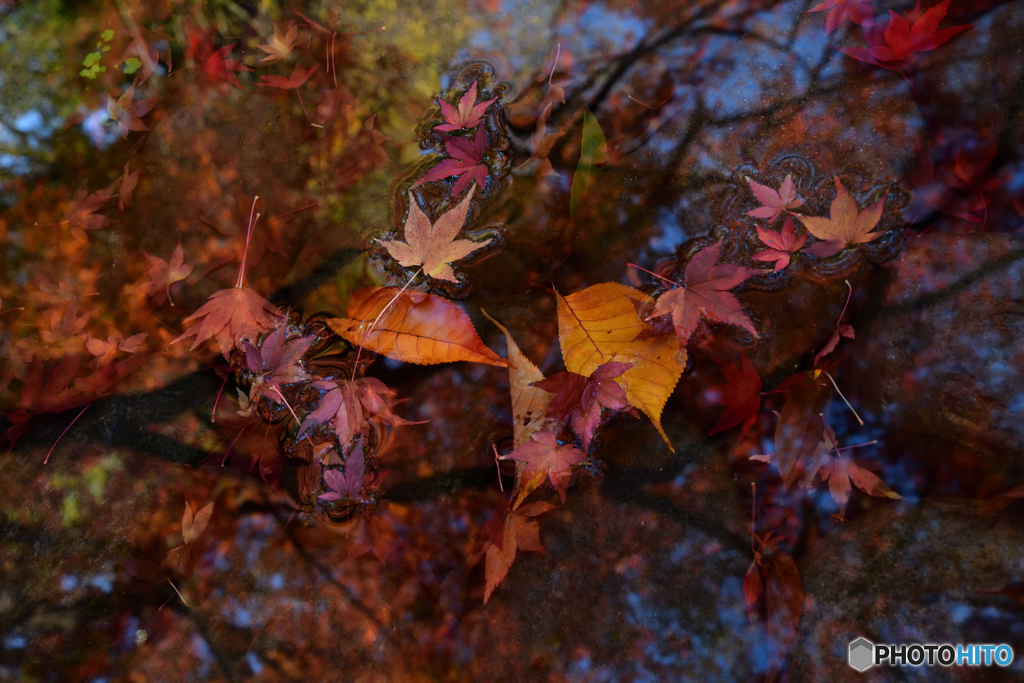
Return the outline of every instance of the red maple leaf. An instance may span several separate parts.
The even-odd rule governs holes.
[[[826,20],[826,36],[834,31],[847,19],[856,24],[865,25],[871,24],[873,16],[869,0],[827,0],[809,10],[808,13],[829,11]]]
[[[938,26],[946,14],[951,0],[945,0],[922,14],[919,0],[914,10],[905,17],[890,10],[888,25],[863,25],[863,34],[870,48],[837,48],[857,60],[891,70],[902,71],[908,68],[910,57],[917,53],[933,50],[973,25],[969,24],[938,30]]]
[[[722,244],[721,240],[696,253],[684,269],[684,285],[664,293],[658,298],[655,309],[648,319],[671,314],[674,327],[681,343],[685,344],[698,326],[702,316],[707,319],[739,326],[758,337],[757,331],[752,322],[743,311],[739,301],[729,290],[758,272],[752,269],[732,264],[717,264]]]
[[[199,320],[199,322],[177,338],[172,343],[192,337],[193,343],[189,350],[194,350],[205,340],[213,338],[225,358],[243,337],[253,337],[264,331],[273,330],[277,325],[278,308],[251,289],[244,287],[234,287],[214,292],[203,306],[183,321]]]
[[[362,486],[365,472],[365,465],[363,449],[363,441],[359,440],[344,464],[344,470],[332,469],[325,469],[323,474],[325,483],[332,490],[317,497],[327,502],[357,497]]]
[[[327,380],[313,382],[311,386],[326,392],[322,397],[316,409],[309,413],[300,426],[297,437],[301,437],[311,428],[323,423],[329,422],[341,445],[345,445],[367,425],[368,416],[372,415],[382,422],[394,426],[421,424],[421,422],[408,421],[394,414],[391,409],[396,404],[394,391],[376,378],[367,377],[351,381],[341,380],[337,381]]]
[[[549,431],[542,431],[532,435],[530,440],[520,446],[511,453],[500,458],[504,460],[514,460],[527,464],[521,476],[524,482],[519,499],[520,501],[547,478],[558,492],[564,504],[572,466],[583,461],[586,456],[579,450],[572,446],[559,444],[555,435]]]
[[[288,332],[288,326],[283,320],[263,341],[259,348],[247,340],[242,341],[246,369],[256,375],[249,392],[250,409],[254,407],[260,397],[268,397],[275,401],[284,401],[280,385],[295,383],[309,378],[307,372],[299,363],[316,338],[315,335],[286,339]]]
[[[569,372],[562,372],[530,384],[555,395],[548,404],[546,414],[557,420],[570,418],[573,429],[580,438],[584,448],[588,448],[601,419],[603,407],[612,410],[622,410],[629,404],[621,386],[612,380],[628,370],[634,364],[611,361],[601,365],[588,377]]]
[[[797,199],[797,193],[791,175],[787,175],[778,191],[748,179],[749,186],[757,199],[762,203],[761,207],[748,211],[747,215],[756,218],[766,219],[770,223],[774,222],[781,214],[802,206],[804,201]]]
[[[446,151],[451,157],[440,162],[420,178],[412,187],[454,176],[459,178],[453,188],[453,196],[459,196],[474,180],[482,189],[486,187],[487,166],[482,162],[488,146],[484,127],[479,127],[472,141],[460,137],[446,136],[444,143]]]
[[[782,230],[777,232],[755,226],[759,237],[763,243],[770,248],[755,253],[752,258],[759,261],[775,261],[774,271],[782,270],[790,263],[791,255],[802,249],[808,239],[806,234],[797,236],[791,216],[786,218]]]
[[[170,299],[169,285],[186,279],[193,271],[196,264],[185,264],[182,244],[179,242],[173,253],[169,262],[147,253],[143,252],[150,265],[148,270],[150,281],[144,286],[148,296],[156,298],[155,305],[161,306],[165,299]],[[172,298],[171,305],[175,306]]]
[[[225,81],[242,90],[242,85],[234,72],[250,72],[254,70],[235,60],[225,58],[231,53],[237,43],[228,44],[214,51],[209,40],[200,34],[195,33],[190,36],[190,43],[187,53],[197,58],[203,70],[210,79],[216,82]]]
[[[757,416],[760,406],[760,395],[762,383],[749,359],[744,354],[738,366],[725,362],[718,363],[719,368],[726,380],[725,384],[717,385],[711,388],[717,394],[716,403],[726,406],[726,410],[709,433],[711,435],[730,429],[743,422],[740,439],[747,434]]]
[[[289,76],[269,75],[261,75],[261,82],[256,83],[257,86],[285,89],[299,88],[317,71],[318,65],[308,70],[296,66]]]
[[[477,104],[477,80],[472,85],[460,100],[458,108],[454,107],[443,100],[438,101],[446,123],[441,125],[435,126],[435,130],[446,132],[475,128],[480,122],[485,111],[497,98],[482,101]]]

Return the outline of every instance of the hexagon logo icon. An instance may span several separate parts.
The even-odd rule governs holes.
[[[874,644],[861,636],[849,644],[848,662],[851,667],[859,672],[863,672],[873,666],[874,650]]]

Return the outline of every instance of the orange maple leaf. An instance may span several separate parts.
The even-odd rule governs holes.
[[[214,292],[203,306],[183,321],[201,320],[199,322],[173,341],[172,344],[192,337],[193,343],[189,350],[193,350],[206,339],[214,338],[225,359],[242,337],[257,335],[261,332],[274,329],[277,325],[278,308],[251,289],[244,287],[233,287]]]
[[[508,513],[505,519],[500,536],[486,550],[485,571],[486,582],[484,598],[485,604],[496,588],[506,577],[519,550],[539,552],[544,552],[539,535],[539,523],[533,518],[554,509],[555,505],[545,502],[535,502]]]
[[[455,240],[456,236],[463,226],[477,185],[473,185],[463,200],[454,208],[443,214],[432,224],[420,208],[415,198],[410,195],[410,208],[404,227],[405,242],[386,240],[379,241],[400,264],[407,267],[421,266],[427,276],[458,283],[450,264],[491,243],[492,238],[483,243],[466,240]]]
[[[879,223],[884,206],[885,196],[869,208],[859,212],[855,201],[836,176],[835,180],[837,193],[830,210],[830,218],[820,217],[807,217],[797,214],[796,216],[812,235],[818,238],[819,242],[806,249],[807,253],[820,257],[832,256],[847,246],[870,242],[884,233],[871,231]]]
[[[334,331],[350,342],[397,360],[425,365],[462,361],[467,361],[507,367],[508,363],[484,345],[477,334],[468,315],[455,304],[441,297],[413,290],[401,291],[393,287],[379,287],[359,290],[350,297],[348,308],[348,318],[329,319],[328,323]],[[379,315],[387,307],[387,315]]]

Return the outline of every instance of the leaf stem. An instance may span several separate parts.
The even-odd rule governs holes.
[[[274,392],[275,391],[296,421],[297,424],[301,424],[301,420],[300,420],[290,404],[284,396],[277,386],[271,387]]]
[[[823,373],[830,381],[835,389],[861,426],[865,426],[863,421],[849,402],[839,389],[835,381],[827,371],[823,371]]]
[[[259,198],[257,194],[254,198],[250,214],[249,225],[247,231],[245,246],[238,276],[235,287],[241,288],[244,281],[244,271],[247,258],[247,254],[250,243],[251,237],[255,224],[253,217],[255,210],[255,206]],[[258,222],[259,214],[255,214]]]
[[[626,266],[633,267],[647,273],[664,281],[672,284],[678,287],[684,286],[679,283],[675,281],[653,272],[647,269],[630,262]]]
[[[402,294],[422,271],[422,266],[417,270],[406,284],[395,295],[379,313],[369,327],[360,335],[360,342],[352,371],[352,380],[355,380],[359,361],[364,343],[368,335],[372,333],[375,327],[383,315],[390,307]]]
[[[57,445],[63,437],[73,425],[81,416],[92,403],[92,401],[84,406],[80,412],[65,429],[51,447],[48,452],[44,460],[44,466],[48,463],[49,458]]]
[[[185,605],[188,607],[189,605],[185,599],[168,577],[167,581],[172,587],[172,588]]]

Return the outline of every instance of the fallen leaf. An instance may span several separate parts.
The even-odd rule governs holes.
[[[850,339],[855,339],[855,332],[853,326],[846,324],[839,324],[834,330],[832,335],[825,345],[814,357],[813,363],[816,367],[823,358],[829,354],[837,347],[840,337],[844,337]]]
[[[327,321],[333,330],[351,343],[397,360],[425,365],[462,361],[476,362],[505,367],[509,364],[485,346],[477,334],[467,314],[454,303],[436,295],[410,290],[401,291],[393,287],[378,287],[359,290],[352,294],[348,307],[348,318],[335,318]],[[373,329],[369,329],[384,308],[388,307],[387,315],[382,315]]]
[[[286,339],[289,329],[286,321],[282,321],[263,341],[258,348],[248,340],[242,340],[241,347],[244,352],[246,369],[256,376],[251,385],[249,395],[250,406],[254,406],[261,397],[266,397],[275,402],[283,401],[281,384],[292,384],[306,380],[310,377],[300,362],[309,348],[316,339],[315,335]]]
[[[791,217],[787,217],[780,232],[776,232],[756,226],[757,233],[761,241],[770,248],[755,253],[752,258],[759,261],[775,261],[774,271],[783,270],[789,263],[792,255],[800,250],[805,244],[807,240],[807,234],[797,236],[793,222]]]
[[[373,416],[381,422],[393,426],[413,425],[423,423],[404,420],[393,413],[391,409],[396,405],[395,393],[381,381],[375,378],[364,377],[356,380],[322,380],[311,383],[311,387],[325,392],[314,410],[306,416],[299,428],[297,437],[302,437],[309,429],[328,421],[343,448],[368,424],[368,417]]]
[[[784,391],[788,390],[789,394],[780,414],[774,440],[775,446],[775,461],[785,486],[789,486],[796,481],[823,438],[824,428],[822,418],[831,397],[831,387],[821,382],[820,371],[810,371],[791,376],[778,388]]]
[[[535,386],[553,394],[548,409],[548,415],[556,421],[569,419],[573,429],[580,438],[584,449],[589,448],[593,436],[600,423],[604,407],[612,411],[626,409],[628,402],[622,387],[612,380],[626,372],[633,364],[611,361],[601,365],[588,377],[568,372],[559,373],[549,378],[534,383]]]
[[[823,431],[824,437],[818,445],[813,463],[805,476],[806,484],[811,487],[816,476],[821,483],[828,483],[831,496],[840,509],[840,517],[845,516],[845,510],[852,488],[851,483],[870,496],[900,499],[900,495],[891,490],[877,475],[861,467],[840,453],[834,430],[827,423],[823,423]]]
[[[536,502],[508,512],[503,525],[500,542],[493,543],[488,547],[485,557],[485,586],[484,601],[485,605],[495,589],[506,577],[519,550],[538,552],[544,552],[539,536],[539,524],[534,518],[557,507],[547,502]]]
[[[452,106],[442,99],[438,101],[446,123],[434,127],[435,130],[448,132],[464,129],[473,129],[479,124],[486,109],[495,102],[497,98],[476,102],[478,81],[475,80],[470,88],[462,97],[459,102],[458,108]]]
[[[761,207],[748,211],[747,216],[764,219],[770,224],[783,214],[803,205],[803,201],[797,198],[797,192],[791,175],[787,175],[778,191],[756,182],[751,179],[747,179],[752,192],[761,203]]]
[[[111,196],[100,192],[89,194],[84,183],[76,192],[69,203],[66,222],[77,239],[85,239],[85,231],[89,231],[101,229],[109,223],[109,218],[96,213]]]
[[[526,464],[523,474],[523,482],[515,508],[535,489],[546,480],[550,481],[564,504],[572,465],[582,462],[586,457],[582,452],[570,445],[560,445],[552,432],[544,431],[532,434],[531,439],[501,459],[518,461]]]
[[[225,45],[217,50],[213,50],[209,42],[204,41],[201,45],[198,54],[204,73],[214,81],[225,81],[241,90],[243,85],[238,76],[230,72],[251,72],[252,70],[237,59],[224,59],[231,52],[236,44]]]
[[[194,516],[190,505],[186,504],[185,510],[181,524],[183,539],[185,544],[195,543],[200,537],[207,527],[213,511],[214,503],[212,502],[201,508]]]
[[[685,364],[686,353],[674,335],[640,340],[636,339],[646,328],[644,321],[640,319],[635,302],[646,306],[651,298],[638,290],[615,283],[602,283],[565,297],[557,294],[559,335],[563,359],[567,370],[588,377],[601,365],[612,360],[633,365],[614,380],[622,387],[630,404],[646,414],[670,448],[675,450],[661,426],[660,418],[664,405],[676,386]]]
[[[459,283],[450,264],[489,244],[492,239],[482,242],[454,239],[464,224],[476,186],[474,184],[467,195],[457,206],[443,214],[432,224],[420,208],[415,198],[410,193],[410,206],[408,216],[403,227],[405,242],[386,240],[378,240],[400,264],[407,267],[421,266],[425,274],[435,279]]]
[[[865,25],[863,33],[870,48],[837,48],[842,52],[860,61],[891,70],[902,71],[908,68],[910,57],[917,53],[933,50],[973,25],[969,24],[938,30],[938,26],[947,13],[950,0],[945,0],[920,15],[920,0],[914,12],[904,17],[890,10],[888,24],[884,27],[880,25]],[[913,26],[909,20],[914,20]]]
[[[803,595],[802,583],[799,571],[792,557],[784,551],[776,551],[764,568],[764,580],[767,608],[767,631],[770,643],[774,650],[769,669],[769,679],[773,678],[772,673],[781,669],[795,637],[802,613]]]
[[[318,496],[318,499],[330,502],[357,497],[362,486],[365,472],[365,465],[362,440],[360,440],[353,449],[345,463],[343,470],[335,469],[325,469],[323,474],[325,483],[330,487],[331,491]]]
[[[126,339],[117,334],[109,335],[106,341],[90,337],[86,341],[86,349],[94,356],[100,357],[97,362],[106,363],[112,360],[115,354],[119,351],[131,354],[138,352],[142,347],[143,342],[148,335],[144,332],[132,336]]]
[[[245,337],[250,337],[277,327],[278,308],[249,288],[243,287],[233,287],[214,292],[203,306],[182,322],[189,322],[195,320],[200,321],[174,340],[172,344],[193,337],[193,342],[189,350],[194,350],[204,341],[213,338],[222,354],[227,358],[231,350]]]
[[[854,23],[863,25],[872,23],[873,16],[869,0],[827,0],[809,10],[808,13],[829,11],[826,20],[826,36],[834,31],[847,19]]]
[[[268,55],[259,61],[266,63],[275,61],[286,58],[290,55],[297,41],[297,28],[294,22],[290,20],[283,25],[275,24],[273,36],[268,43],[255,46]]]
[[[118,200],[119,210],[123,212],[125,209],[130,207],[132,203],[132,193],[137,185],[141,169],[137,169],[134,173],[130,173],[129,162],[126,162],[118,190]]]
[[[545,413],[552,397],[550,393],[532,384],[544,379],[544,375],[521,351],[507,329],[488,315],[486,311],[481,312],[505,334],[507,343],[507,360],[509,364],[509,377],[512,406],[514,438],[514,447],[518,448],[536,432],[551,428],[551,421]]]
[[[748,432],[757,416],[760,406],[760,395],[762,383],[749,359],[743,355],[739,366],[724,362],[717,363],[719,368],[726,380],[726,384],[717,385],[711,388],[716,391],[719,397],[715,399],[717,403],[726,406],[726,410],[709,433],[711,435],[727,430],[741,423],[743,424],[739,438],[742,439]]]
[[[157,99],[134,101],[134,85],[132,85],[116,100],[107,95],[107,111],[109,119],[122,137],[126,139],[129,131],[147,131],[151,129],[142,121],[141,117],[147,114],[156,103]]]
[[[604,133],[599,123],[590,111],[586,110],[583,115],[583,128],[581,144],[581,156],[572,183],[570,191],[570,217],[574,216],[576,211],[588,192],[598,171],[597,166],[608,161],[607,145]]]
[[[483,162],[487,147],[486,134],[483,127],[478,127],[473,140],[452,136],[445,136],[444,143],[445,149],[450,158],[443,160],[424,174],[412,187],[454,176],[458,178],[452,190],[453,196],[459,196],[474,180],[482,189],[486,187],[487,166]]]
[[[880,221],[886,197],[884,196],[871,207],[859,212],[855,201],[842,184],[837,176],[835,180],[837,193],[831,205],[830,218],[796,215],[810,233],[821,240],[807,248],[807,253],[820,257],[828,257],[851,245],[870,242],[882,235],[884,232],[870,232]]]
[[[739,301],[729,290],[756,274],[756,270],[728,263],[716,265],[723,242],[719,241],[703,249],[693,256],[684,270],[684,285],[661,294],[649,319],[671,314],[674,327],[681,343],[685,345],[699,324],[702,316],[706,319],[734,325],[747,330],[757,339],[758,333],[749,317],[744,313]]]
[[[299,88],[317,71],[318,65],[308,70],[296,66],[289,76],[269,75],[262,75],[260,82],[256,83],[257,86],[285,89]]]
[[[169,262],[162,259],[143,252],[150,264],[148,272],[150,279],[146,286],[147,296],[158,298],[154,303],[157,306],[161,306],[165,298],[170,300],[169,286],[186,278],[193,272],[195,264],[185,264],[183,249],[180,241],[173,252]],[[173,299],[170,304],[174,306]]]

